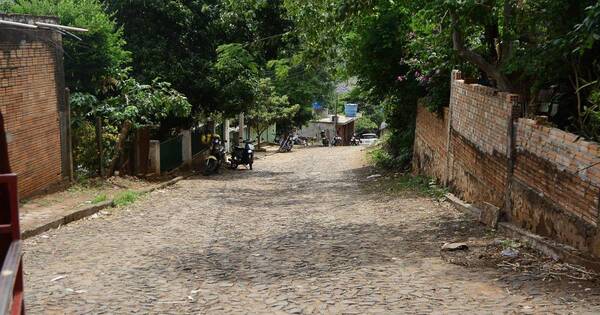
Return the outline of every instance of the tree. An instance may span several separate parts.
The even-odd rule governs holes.
[[[170,83],[161,81],[157,79],[153,80],[149,85],[141,84],[136,80],[128,75],[127,71],[124,71],[119,74],[118,80],[110,87],[113,95],[105,100],[97,111],[100,116],[113,126],[120,126],[120,130],[114,154],[107,173],[108,177],[113,174],[118,161],[118,157],[122,154],[124,147],[124,143],[131,130],[139,127],[159,125],[161,122],[170,117],[188,117],[191,112],[191,106],[186,97],[172,88]]]
[[[368,117],[364,116],[359,118],[356,121],[355,129],[358,134],[374,132],[378,130],[379,126]]]
[[[258,146],[260,149],[262,135],[269,127],[275,123],[289,123],[300,109],[300,105],[290,105],[290,103],[287,96],[278,94],[270,79],[268,78],[264,78],[258,81],[255,103],[250,109],[248,113],[248,117],[249,125],[256,129],[258,137]]]
[[[20,0],[6,7],[11,13],[58,16],[62,24],[72,26],[86,28],[89,32],[78,34],[82,41],[67,35],[63,36],[63,45],[65,53],[65,76],[67,86],[73,91],[96,94],[106,82],[106,78],[110,76],[114,71],[130,61],[131,55],[124,47],[123,30],[117,26],[112,16],[104,11],[104,6],[100,0],[63,0],[59,1],[37,0]]]
[[[225,25],[221,24],[222,9],[219,0],[169,0],[159,1],[137,0],[104,0],[107,6],[123,29],[128,49],[133,53],[132,64],[132,74],[139,82],[148,82],[158,77],[172,84],[175,89],[183,93],[193,105],[193,113],[218,111],[217,88],[213,79],[211,70],[217,56],[216,47],[227,42]]]
[[[221,105],[220,111],[227,116],[231,116],[246,111],[254,103],[255,95],[255,89],[260,72],[259,66],[255,61],[254,56],[240,44],[225,44],[217,48],[218,57],[214,67],[214,75],[219,92],[218,98]]]

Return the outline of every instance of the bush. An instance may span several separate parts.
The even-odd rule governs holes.
[[[356,125],[355,130],[356,128],[356,133],[359,134],[365,133],[374,132],[378,130],[378,125],[367,116],[362,116],[356,120]]]
[[[395,131],[383,137],[379,145],[369,153],[371,162],[376,166],[384,169],[395,170],[406,170],[410,167],[410,163],[412,159],[413,145],[413,140],[414,136],[412,131],[402,131],[404,132]]]

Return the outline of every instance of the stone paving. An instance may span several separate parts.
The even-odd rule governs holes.
[[[588,290],[584,298],[540,282],[529,283],[536,292],[512,288],[501,280],[503,273],[493,268],[467,268],[447,263],[440,258],[439,247],[448,236],[464,233],[464,222],[471,223],[457,211],[426,198],[411,196],[392,196],[364,189],[367,168],[362,149],[357,147],[301,149],[288,154],[276,154],[257,161],[254,171],[226,171],[215,177],[186,179],[168,190],[156,191],[131,207],[115,209],[96,218],[80,221],[26,241],[25,267],[26,273],[26,304],[30,314],[149,314],[331,314],[470,313],[497,314],[529,313],[600,313],[599,292]]]

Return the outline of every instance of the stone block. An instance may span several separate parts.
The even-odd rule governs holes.
[[[485,202],[483,202],[481,206],[481,210],[479,218],[479,221],[484,224],[490,227],[495,229],[497,226],[500,214],[500,208],[497,207],[489,203]]]

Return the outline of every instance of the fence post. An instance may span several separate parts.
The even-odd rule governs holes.
[[[160,141],[156,140],[150,140],[149,152],[150,168],[156,175],[160,175],[161,173],[160,149]]]
[[[191,132],[188,128],[188,130],[185,130],[181,131],[182,141],[182,155],[183,165],[188,166],[190,166],[192,162],[192,141]]]

